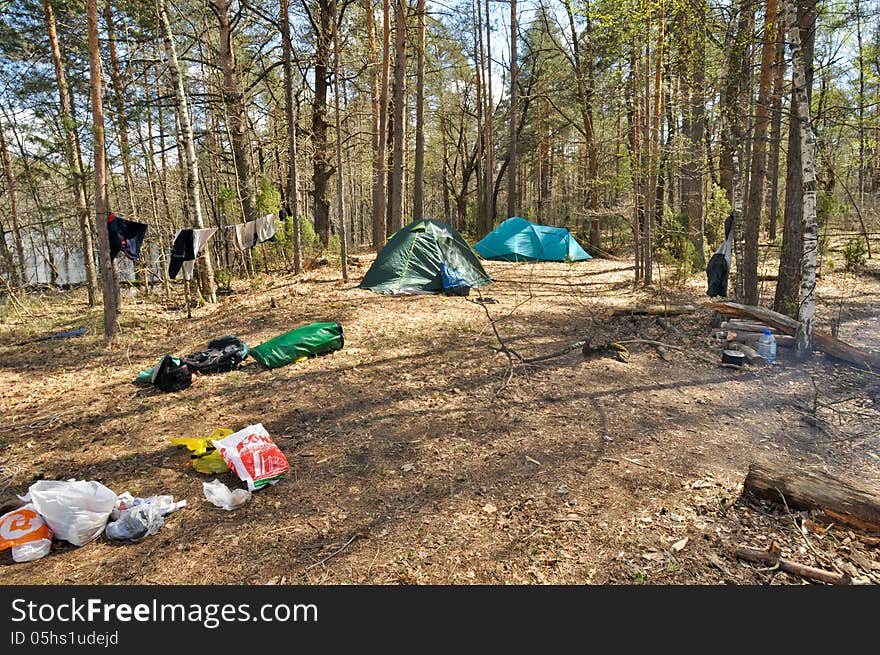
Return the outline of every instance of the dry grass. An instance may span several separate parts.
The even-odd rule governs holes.
[[[877,378],[819,357],[802,365],[785,355],[772,368],[732,372],[675,350],[667,362],[649,345],[633,345],[629,364],[602,357],[584,360],[579,350],[530,368],[517,366],[505,386],[508,366],[482,307],[463,298],[379,296],[356,288],[370,257],[364,257],[346,285],[332,268],[237,283],[235,293],[195,311],[193,319],[155,298],[125,301],[121,336],[108,346],[97,334],[101,310],[88,310],[81,291],[27,300],[28,317],[6,307],[0,318],[0,464],[15,472],[9,492],[23,493],[34,479],[89,478],[138,496],[167,492],[189,500],[189,507],[170,517],[160,533],[137,544],[115,546],[102,538],[80,549],[61,547],[41,561],[3,567],[4,583],[249,583],[485,583],[632,584],[801,583],[797,578],[739,563],[727,553],[731,545],[781,543],[786,556],[806,564],[851,566],[861,581],[877,581],[878,554],[838,529],[810,538],[827,562],[806,548],[789,515],[739,499],[748,462],[764,457],[817,466],[879,487]],[[683,334],[666,333],[651,319],[608,318],[609,308],[635,302],[704,302],[702,280],[663,290],[632,290],[630,263],[594,260],[583,264],[487,264],[496,282],[481,291],[499,302],[486,306],[507,346],[528,358],[554,351],[587,336],[595,342],[636,338],[660,340],[712,359],[720,357],[708,342],[710,313],[673,320]],[[268,372],[252,363],[230,374],[202,377],[186,391],[170,394],[136,387],[131,380],[165,353],[187,354],[228,333],[252,344],[315,320],[338,320],[345,328],[346,348],[330,355]],[[289,476],[235,512],[224,512],[203,501],[200,474],[189,468],[187,453],[167,439],[263,422],[292,464]],[[849,278],[829,273],[820,281],[824,324],[838,316],[834,298],[843,297],[840,338],[880,349],[880,281],[862,277],[856,297]],[[813,398],[814,382],[824,402],[846,399],[820,416],[839,428],[833,439],[803,418]],[[19,340],[81,326],[92,328],[88,336],[13,346]]]

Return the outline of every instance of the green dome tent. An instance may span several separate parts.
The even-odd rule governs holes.
[[[491,279],[466,241],[455,229],[442,221],[425,219],[413,222],[391,236],[362,280],[360,287],[384,294],[413,294],[442,292],[441,265],[461,278],[468,287],[479,287],[490,283]]]
[[[582,261],[591,258],[566,228],[553,227],[535,224],[521,217],[511,217],[501,223],[495,229],[474,245],[474,250],[485,259],[512,261]]]

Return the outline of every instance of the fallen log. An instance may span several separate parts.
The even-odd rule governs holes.
[[[734,343],[731,349],[738,350],[744,354],[749,364],[754,365],[766,365],[766,361],[764,357],[748,345],[738,343]]]
[[[754,347],[757,343],[762,334],[753,332],[729,331],[726,334],[726,341],[741,343]],[[795,346],[795,337],[787,335],[782,335],[776,334],[774,338],[778,347],[787,348],[791,348]]]
[[[767,565],[809,579],[834,585],[851,585],[851,578],[847,575],[800,564],[780,557],[780,547],[773,541],[769,549],[765,550],[743,546],[736,549],[736,557],[744,560]]]
[[[870,370],[880,370],[880,354],[858,348],[832,337],[829,333],[814,329],[812,337],[812,344],[815,349],[848,363]],[[755,319],[777,328],[787,334],[795,336],[799,322],[789,317],[766,308],[729,302],[709,303],[708,308],[726,315],[741,316]]]
[[[633,306],[615,309],[611,311],[611,316],[632,315],[671,316],[695,313],[696,309],[693,305],[645,305],[643,306]]]
[[[765,462],[751,464],[744,483],[744,493],[779,504],[785,503],[789,507],[797,509],[817,510],[849,525],[880,534],[880,492],[857,487],[821,472],[785,468]]]
[[[778,329],[760,322],[740,320],[738,319],[729,319],[729,320],[722,322],[720,327],[723,329],[728,329],[736,331],[744,331],[762,333],[766,329],[770,329],[773,334],[779,333]]]

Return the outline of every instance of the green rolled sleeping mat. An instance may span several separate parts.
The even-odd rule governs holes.
[[[252,348],[249,354],[261,364],[267,368],[277,368],[293,362],[342,349],[344,341],[343,328],[339,322],[315,322],[275,337]]]

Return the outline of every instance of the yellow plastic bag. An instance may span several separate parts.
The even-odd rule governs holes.
[[[211,474],[216,474],[228,472],[230,470],[219,451],[215,450],[210,453],[194,459],[192,462],[193,468],[200,473]]]
[[[215,449],[213,445],[213,440],[219,440],[234,433],[232,429],[218,428],[206,436],[193,438],[187,437],[176,437],[169,440],[172,444],[185,446],[191,453],[192,464],[194,469],[202,473],[210,474],[227,472],[229,469],[222,457]]]

